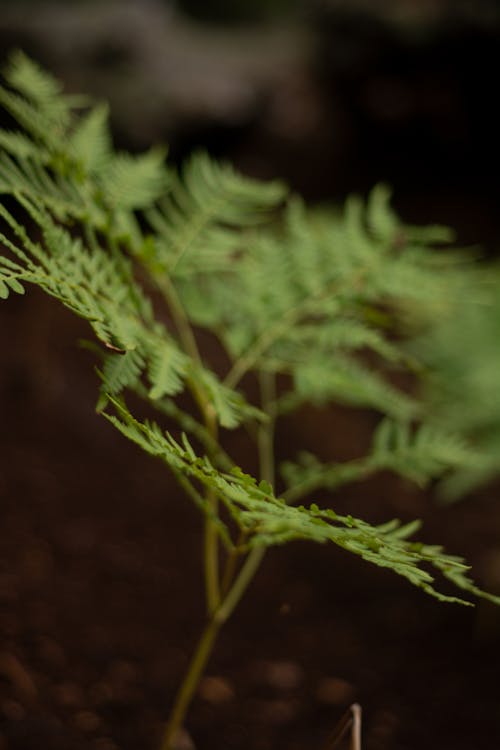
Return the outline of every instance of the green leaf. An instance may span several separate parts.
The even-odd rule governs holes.
[[[200,382],[208,397],[217,415],[220,425],[228,429],[233,429],[240,425],[244,421],[251,419],[265,420],[268,417],[260,410],[248,403],[242,394],[226,386],[220,382],[214,373],[207,369],[194,367],[192,372],[196,380]]]
[[[283,201],[286,189],[279,183],[265,184],[238,174],[230,165],[218,163],[203,152],[191,156],[181,175],[172,180],[170,193],[158,206],[148,212],[149,219],[159,238],[155,246],[155,257],[146,258],[150,269],[157,268],[159,272],[166,270],[175,277],[183,278],[208,272],[222,271],[238,253],[242,243],[242,230],[269,220],[269,212]]]
[[[350,358],[337,356],[327,369],[317,358],[295,368],[295,389],[298,397],[316,404],[321,405],[331,401],[373,408],[401,420],[409,420],[418,413],[418,404],[408,396],[387,383],[380,374]]]
[[[122,354],[116,353],[105,356],[103,371],[102,373],[105,390],[112,394],[116,394],[120,392],[125,388],[134,386],[139,378],[144,366],[144,360],[139,351],[135,350],[129,350]]]
[[[483,465],[483,458],[465,442],[462,437],[427,424],[421,426],[413,431],[408,423],[399,423],[386,419],[381,422],[375,433],[370,461],[375,469],[389,469],[409,478],[416,483],[423,486],[431,479],[438,477],[451,470],[468,467],[479,468]]]
[[[159,399],[166,395],[172,395],[178,393],[183,387],[183,381],[186,374],[187,362],[187,357],[180,352],[171,342],[162,341],[152,346],[150,350],[150,356],[149,379],[151,384],[151,388],[149,392],[149,397],[153,400]]]
[[[95,107],[78,122],[70,138],[70,145],[75,157],[84,167],[87,172],[104,171],[112,155],[112,146],[108,123],[108,107],[104,103]]]
[[[112,158],[102,171],[100,178],[100,184],[106,205],[112,210],[123,211],[135,210],[147,207],[164,193],[168,184],[168,176],[164,165],[165,153],[164,149],[155,148],[142,155],[136,156],[125,154],[118,154]]]

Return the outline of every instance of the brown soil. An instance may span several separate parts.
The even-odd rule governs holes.
[[[0,749],[8,750],[154,750],[178,683],[203,622],[203,598],[200,567],[200,520],[161,466],[140,453],[94,413],[96,383],[89,356],[73,344],[87,329],[36,292],[27,299],[13,299],[2,305],[0,399],[1,406],[0,669]],[[376,570],[337,549],[297,544],[271,551],[247,596],[224,631],[187,721],[189,736],[199,750],[328,750],[327,738],[353,699],[364,707],[364,750],[415,750],[444,748],[486,750],[500,746],[498,698],[500,612],[488,604],[469,609],[439,604],[391,574]],[[390,477],[340,493],[335,506],[372,519],[426,517],[425,536],[469,557],[481,583],[500,590],[500,516],[494,488],[451,509],[436,508],[431,499]],[[341,411],[328,417],[307,413],[277,436],[279,451],[285,453],[304,438],[335,450],[365,440],[372,416],[350,417]]]

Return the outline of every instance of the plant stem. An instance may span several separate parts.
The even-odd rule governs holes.
[[[215,523],[211,520],[209,516],[205,516],[204,543],[204,560],[205,582],[207,609],[209,615],[213,615],[216,611],[220,603],[219,551],[218,536],[218,531]],[[210,410],[206,409],[206,427],[214,442],[217,442],[218,436],[218,428],[216,415],[209,403]],[[207,502],[214,517],[217,517],[218,511],[218,499],[214,490],[208,489],[206,496]]]
[[[262,410],[268,415],[269,419],[259,425],[258,440],[258,447],[260,471],[260,478],[273,485],[275,480],[274,435],[276,412],[276,386],[274,373],[259,372],[259,380]],[[251,550],[220,607],[219,612],[224,621],[228,619],[237,605],[257,571],[262,561],[266,551],[264,547],[256,547]],[[228,574],[229,565],[234,571],[235,565],[235,558],[233,554],[228,560],[226,570]],[[243,543],[242,538],[235,550]]]
[[[196,363],[201,365],[201,358],[193,331],[190,324],[176,290],[167,274],[163,274],[161,278],[155,278],[156,282],[163,295],[172,315],[184,351],[191,356]]]
[[[275,374],[261,371],[259,374],[259,381],[261,396],[261,407],[264,413],[268,416],[268,421],[259,423],[258,440],[259,463],[260,469],[260,478],[273,485],[275,480],[274,441],[274,434],[276,415],[276,391]]]
[[[211,614],[215,612],[220,602],[219,575],[218,546],[218,537],[215,525],[208,516],[205,518],[204,539],[204,561],[205,583],[207,612]],[[207,495],[207,499],[211,506],[213,512],[217,514],[217,498],[211,490]]]
[[[237,577],[220,607],[219,612],[224,622],[228,619],[241,599],[243,595],[258,569],[261,563],[265,553],[265,547],[255,547],[248,555]]]
[[[206,586],[210,617],[201,636],[175,700],[162,741],[160,750],[175,750],[175,737],[181,726],[212,651],[219,630],[232,614],[258,569],[265,553],[265,547],[255,547],[248,555],[238,574],[234,578],[239,554],[240,543],[232,550],[226,562],[226,567],[222,585],[223,600],[220,593],[218,563],[217,529],[213,522],[207,522],[205,529],[205,564]],[[269,416],[269,420],[259,427],[258,446],[261,478],[273,485],[274,479],[274,435],[276,392],[274,375],[267,373],[259,373],[262,407]],[[207,421],[207,429],[217,441],[217,420],[212,423]],[[217,497],[213,495],[213,504],[217,503]],[[215,505],[214,512],[218,511]]]
[[[218,534],[216,526],[209,517],[205,515],[204,542],[204,570],[207,607],[208,614],[213,615],[220,603]],[[157,281],[170,310],[183,348],[197,365],[202,366],[202,361],[196,340],[191,326],[175,288],[167,274]],[[217,415],[204,390],[192,380],[190,387],[204,420],[206,430],[212,445],[218,445],[218,428]],[[218,508],[218,501],[214,490],[208,490],[206,496],[207,502],[212,512],[213,516],[217,516]]]
[[[221,596],[226,597],[234,581],[237,569],[238,562],[243,553],[243,547],[246,541],[246,534],[241,531],[239,537],[236,543],[229,552],[226,560],[223,575],[221,581]]]
[[[172,711],[161,743],[160,750],[175,750],[175,737],[183,722],[186,713],[212,650],[215,639],[223,621],[215,614],[208,622],[199,641],[190,663],[188,669],[175,700],[174,707]]]

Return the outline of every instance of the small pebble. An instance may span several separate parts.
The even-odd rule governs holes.
[[[31,673],[13,653],[8,652],[0,653],[0,675],[4,676],[9,680],[13,687],[17,697],[21,700],[29,702],[35,701],[37,696],[37,689]]]
[[[378,740],[383,740],[387,742],[397,727],[399,723],[398,717],[390,711],[383,710],[378,712],[373,716],[372,723],[370,727],[370,736],[372,735],[376,736]]]
[[[84,702],[84,694],[82,689],[77,684],[69,682],[65,682],[58,685],[55,690],[57,702],[62,706],[71,707],[76,707],[81,706]]]
[[[273,687],[279,690],[292,690],[297,688],[303,680],[303,670],[296,662],[283,660],[284,661],[261,661],[256,664],[253,671],[257,680]]]
[[[23,549],[23,553],[20,565],[21,574],[24,580],[30,584],[40,584],[47,580],[53,572],[54,566],[52,551],[49,545],[45,541],[35,539],[27,546]]]
[[[207,676],[201,680],[199,688],[199,693],[202,698],[208,702],[216,705],[231,701],[234,697],[234,690],[231,684],[224,678],[216,676]]]
[[[60,669],[64,667],[66,663],[66,658],[64,650],[59,643],[53,639],[48,637],[41,637],[39,641],[38,650],[39,656],[45,665],[56,669]]]
[[[102,681],[92,685],[89,690],[89,698],[92,703],[96,705],[102,705],[108,703],[114,699],[114,691],[109,683]]]
[[[0,600],[9,601],[13,601],[18,598],[21,588],[19,576],[9,573],[4,573],[0,575]]]
[[[19,721],[23,719],[25,715],[25,712],[23,708],[18,702],[11,700],[6,700],[1,703],[0,709],[3,714],[7,720],[12,721]]]
[[[191,737],[187,731],[182,728],[176,732],[172,745],[173,745],[173,750],[196,750],[195,745]]]
[[[339,678],[333,677],[331,678],[323,678],[319,683],[316,692],[316,696],[319,701],[323,703],[335,705],[344,705],[349,704],[353,701],[355,693],[354,686],[346,680]]]
[[[19,619],[14,612],[9,611],[4,613],[0,617],[0,632],[3,636],[8,637],[15,636],[20,630]],[[1,581],[0,583],[0,600],[1,598]]]
[[[294,701],[288,701],[277,699],[278,700],[266,701],[261,703],[258,710],[259,718],[263,721],[270,724],[279,725],[285,724],[292,720],[296,714],[297,706]]]
[[[94,746],[96,750],[119,750],[118,746],[109,738],[105,737],[97,739]]]
[[[114,660],[109,667],[108,676],[109,680],[113,685],[117,684],[122,685],[126,683],[134,682],[137,678],[137,671],[135,667],[132,663],[125,660]]]
[[[89,711],[80,711],[75,715],[74,720],[74,724],[76,728],[83,732],[92,732],[96,730],[100,726],[101,722],[100,717],[93,712]]]

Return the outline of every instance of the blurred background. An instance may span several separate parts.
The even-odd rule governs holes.
[[[258,178],[284,178],[310,202],[331,203],[384,179],[394,187],[394,205],[407,221],[453,225],[461,244],[478,244],[492,257],[500,246],[497,176],[499,168],[497,87],[500,57],[500,8],[494,0],[154,0],[44,2],[33,0],[0,0],[0,51],[21,48],[62,79],[67,90],[109,101],[116,145],[136,152],[155,142],[169,143],[170,159],[178,163],[194,148],[202,147]],[[87,334],[84,326],[39,294],[3,304],[0,320],[1,527],[0,540],[0,750],[145,750],[153,747],[204,617],[200,563],[200,520],[159,466],[127,444],[94,414],[96,384],[90,357],[74,343]],[[487,750],[500,744],[498,675],[500,615],[486,603],[471,611],[440,605],[392,576],[337,551],[298,544],[272,553],[221,640],[188,721],[186,748],[242,750],[329,750],[326,739],[349,704],[356,699],[364,706],[364,750],[416,750],[422,747]],[[385,476],[342,492],[334,507],[372,520],[425,518],[424,536],[468,557],[481,585],[500,592],[498,483],[447,509],[400,480]],[[327,415],[309,409],[276,440],[279,454],[302,444],[328,446],[334,456],[347,459],[367,443],[372,416],[340,409]]]

